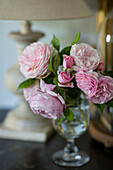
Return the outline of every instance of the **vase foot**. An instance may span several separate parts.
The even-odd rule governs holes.
[[[55,152],[52,157],[53,162],[58,165],[68,167],[78,167],[83,165],[89,162],[90,160],[90,158],[88,154],[83,151],[78,151],[76,155],[75,153],[74,159],[70,161],[65,161],[63,158],[64,152],[62,149],[61,151]]]

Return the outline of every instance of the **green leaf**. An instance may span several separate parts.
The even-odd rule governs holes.
[[[103,110],[106,104],[105,103],[103,104],[94,104],[102,113],[103,111]]]
[[[109,107],[113,107],[113,99],[105,104],[108,106]]]
[[[74,88],[68,88],[70,87],[65,88],[67,89],[67,94],[72,98],[76,100],[76,97],[77,99],[80,94],[80,89],[76,86],[74,84]]]
[[[75,44],[79,41],[81,33],[79,32],[78,32],[71,44],[71,46]]]
[[[59,52],[60,48],[60,42],[58,38],[54,35],[53,34],[53,39],[52,39],[51,43]]]
[[[53,69],[56,73],[60,64],[60,57],[61,56],[57,55],[53,57]]]
[[[67,54],[65,55],[70,55],[71,46],[68,46],[63,49],[62,50],[60,53],[60,55]]]
[[[66,118],[70,121],[74,121],[74,113],[68,108],[67,107],[64,111],[64,114]]]
[[[61,65],[63,62],[63,54],[65,54],[69,56],[70,54],[71,46],[68,46],[63,49],[62,50],[59,54],[61,59]]]
[[[58,93],[62,96],[65,101],[66,101],[66,92],[62,90],[62,88],[58,86],[58,77],[55,77],[53,80],[53,82],[56,86],[57,93]]]
[[[105,106],[112,107],[113,107],[113,99],[107,102],[108,103],[100,104],[94,104],[99,110],[100,108],[100,110],[102,113]]]
[[[29,79],[28,79],[24,81],[18,86],[17,90],[24,89],[22,88],[27,88],[34,84],[36,80],[35,78],[31,78]]]
[[[113,70],[109,70],[111,71],[107,71],[102,74],[105,76],[109,76],[113,78]]]
[[[58,85],[58,78],[56,76],[53,80],[53,82],[57,87]]]
[[[50,57],[48,69],[53,72],[53,73],[56,77],[57,75],[53,69],[53,61],[54,51],[56,50],[54,50],[51,55]]]
[[[53,82],[54,74],[52,73],[44,79],[45,83],[48,84],[53,84]]]
[[[66,118],[62,117],[58,117],[60,118],[57,118],[57,121],[58,125],[62,125],[61,124],[64,120]]]
[[[58,86],[58,77],[55,77],[53,80],[53,82],[56,86],[57,90],[60,95],[62,95],[63,98],[64,93],[62,89]]]

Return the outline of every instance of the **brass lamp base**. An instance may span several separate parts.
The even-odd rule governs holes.
[[[108,134],[102,123],[100,122],[97,123],[99,124],[95,123],[97,122],[91,121],[89,128],[89,132],[92,137],[93,138],[98,141],[104,144],[105,147],[113,147],[113,133],[112,136],[109,132]]]

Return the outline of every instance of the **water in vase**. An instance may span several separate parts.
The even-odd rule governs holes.
[[[74,115],[74,121],[72,122],[66,119],[63,120],[61,124],[59,124],[56,120],[54,123],[54,127],[59,134],[64,137],[69,139],[70,138],[77,138],[85,132],[89,123],[89,105],[85,106],[80,108],[82,109],[77,108],[79,107],[72,108]]]

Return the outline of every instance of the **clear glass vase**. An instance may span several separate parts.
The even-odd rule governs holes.
[[[89,123],[90,113],[90,108],[88,103],[84,103],[79,107],[73,107],[71,108],[74,114],[74,121],[72,122],[66,119],[63,119],[62,123],[60,124],[57,120],[53,120],[53,125],[55,129],[62,137],[66,138],[67,142],[66,147],[65,145],[64,150],[61,150],[56,152],[52,155],[52,159],[54,163],[60,165],[60,166],[73,167],[78,167],[83,165],[89,162],[90,158],[88,154],[83,151],[80,151],[76,145],[75,147],[75,139],[77,138],[85,132]]]

